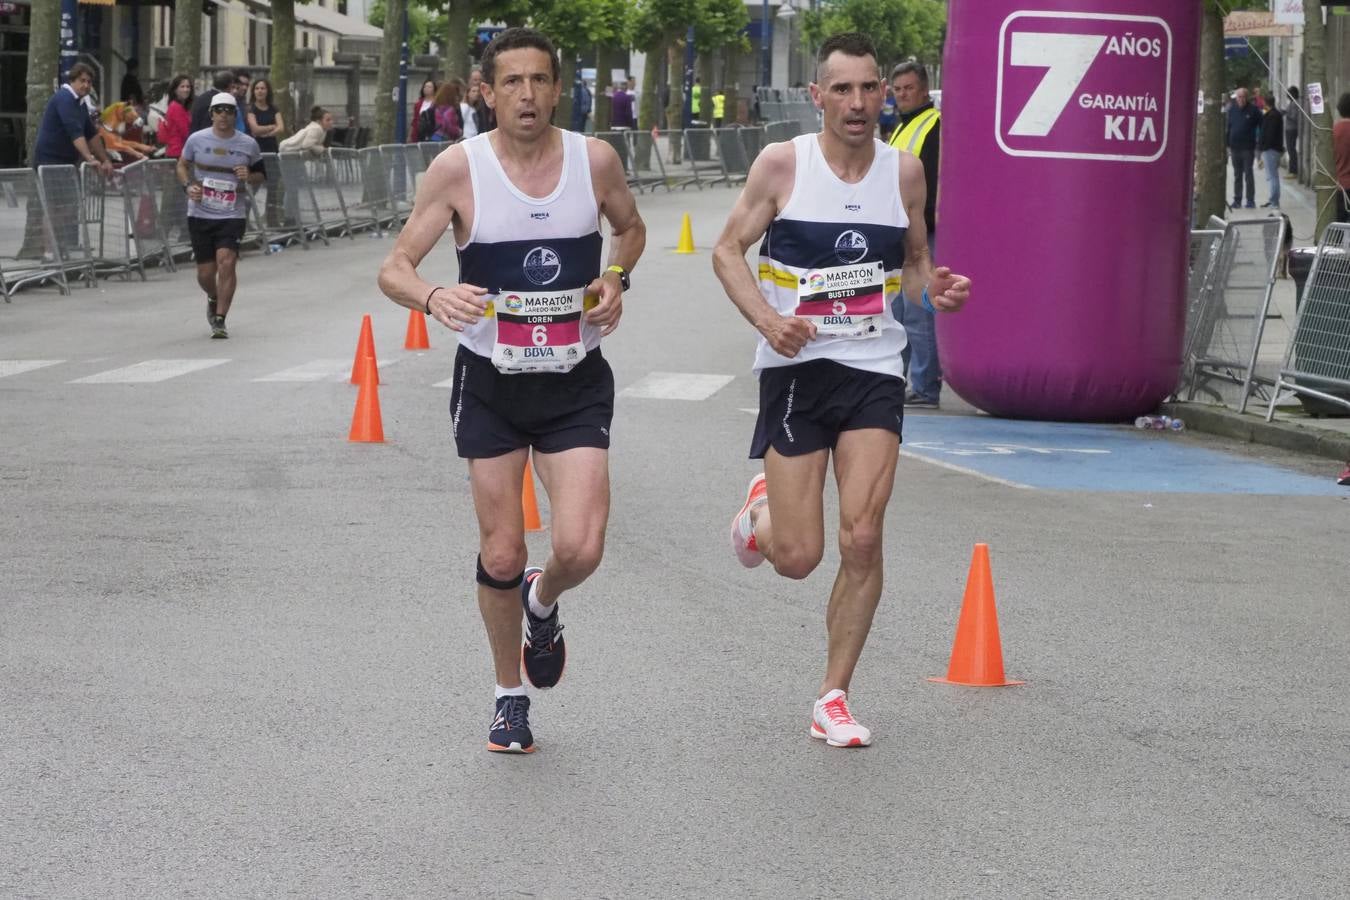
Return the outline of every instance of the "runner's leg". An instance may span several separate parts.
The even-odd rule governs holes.
[[[500,456],[469,460],[470,479],[480,532],[480,553],[482,564],[490,577],[500,580],[513,578],[524,570],[527,555],[521,501],[524,468],[528,449],[522,448]],[[499,590],[480,583],[477,587],[477,595],[493,658],[496,681],[502,688],[521,687],[520,660],[522,636],[522,617],[519,588]]]
[[[821,687],[821,696],[835,689],[847,691],[868,634],[881,595],[883,567],[882,534],[885,512],[891,495],[898,456],[898,435],[882,429],[860,429],[841,432],[835,450],[835,470],[840,499],[840,540],[841,566],[833,587],[827,611],[828,655],[825,677]]]
[[[222,317],[228,314],[237,283],[236,264],[238,258],[236,251],[228,248],[217,248],[216,253],[216,261],[214,267],[216,271],[216,304],[217,314]]]
[[[552,605],[563,592],[580,584],[596,570],[602,558],[610,503],[610,491],[607,450],[593,447],[580,447],[554,453],[534,453],[535,464],[550,503],[552,540],[551,552],[538,582],[537,599],[544,606]],[[523,481],[518,476],[517,487]]]
[[[817,567],[823,555],[823,490],[829,455],[828,448],[797,456],[783,456],[770,446],[765,455],[764,462],[768,501],[752,514],[756,545],[780,575],[795,579],[804,579]]]
[[[210,299],[216,297],[217,285],[217,262],[213,260],[209,262],[200,262],[196,264],[196,273],[199,286]]]

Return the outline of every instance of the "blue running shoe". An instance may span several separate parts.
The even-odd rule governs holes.
[[[561,635],[563,627],[559,620],[558,608],[555,602],[551,615],[546,618],[538,617],[531,611],[528,600],[531,585],[544,571],[537,567],[526,568],[521,588],[522,605],[525,617],[525,629],[522,653],[522,665],[527,678],[534,687],[541,689],[551,688],[559,682],[564,672],[566,660],[566,647]]]
[[[532,734],[528,721],[530,699],[526,696],[504,696],[496,700],[496,714],[490,729],[488,744],[488,751],[510,753],[533,753],[534,749]]]

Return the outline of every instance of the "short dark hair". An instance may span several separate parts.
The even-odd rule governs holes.
[[[1293,100],[1297,101],[1301,97],[1300,89],[1296,86],[1291,86],[1286,89],[1288,94]]]
[[[496,35],[487,46],[480,60],[480,67],[484,81],[495,86],[495,56],[500,53],[515,49],[532,48],[545,52],[550,59],[552,80],[557,83],[560,79],[560,66],[555,47],[546,35],[534,29],[523,27],[512,27],[504,30]]]
[[[829,36],[822,44],[817,55],[817,79],[819,83],[826,62],[833,53],[838,52],[848,56],[859,57],[871,56],[875,62],[877,56],[875,47],[871,39],[862,33],[852,32],[845,32]]]
[[[235,73],[231,70],[221,70],[215,76],[213,82],[213,87],[218,91],[228,91],[233,85],[235,81]]]
[[[921,85],[925,87],[929,84],[929,79],[926,67],[923,64],[916,61],[911,60],[897,64],[892,70],[890,77],[892,82],[899,76],[912,73],[916,75]]]
[[[309,118],[311,122],[321,121],[322,119],[328,112],[323,106],[316,105],[311,108]]]
[[[96,76],[93,68],[87,64],[78,62],[69,69],[67,76],[67,83],[72,82],[81,77],[88,76],[92,82]]]
[[[1341,94],[1337,103],[1337,111],[1342,118],[1350,118],[1350,92]]]
[[[246,69],[242,68],[234,69],[234,75],[236,80],[243,79],[248,79],[251,83],[252,79],[252,74]]]

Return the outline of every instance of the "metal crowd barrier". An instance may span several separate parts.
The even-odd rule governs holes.
[[[1275,280],[1277,263],[1285,231],[1284,218],[1270,218],[1227,223],[1218,248],[1208,290],[1203,290],[1192,321],[1187,324],[1187,340],[1184,359],[1189,401],[1202,391],[1221,402],[1226,398],[1218,386],[1226,384],[1241,386],[1235,402],[1237,411],[1244,412],[1251,395],[1263,396],[1265,386],[1273,385],[1273,379],[1257,375],[1257,361]]]
[[[101,198],[93,200],[87,205],[82,189],[81,170],[73,165],[43,165],[38,168],[38,182],[47,202],[47,208],[56,240],[59,262],[69,277],[73,275],[93,287],[96,271],[90,245],[88,223],[91,216],[97,212],[101,214]]]
[[[9,303],[12,292],[31,284],[39,284],[50,281],[56,283],[63,295],[70,292],[45,197],[41,189],[36,171],[30,168],[0,169],[0,294]]]
[[[1326,229],[1319,244],[1303,293],[1293,333],[1275,380],[1265,421],[1271,421],[1282,391],[1289,391],[1327,403],[1350,408],[1350,224],[1333,224]]]

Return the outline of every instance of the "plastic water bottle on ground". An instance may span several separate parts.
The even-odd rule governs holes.
[[[276,243],[270,243],[267,250],[268,254],[274,254],[282,252],[284,248],[282,244]]]
[[[1135,421],[1135,428],[1143,430],[1168,430],[1178,432],[1183,431],[1185,427],[1184,423],[1181,419],[1162,415],[1139,416]]]

